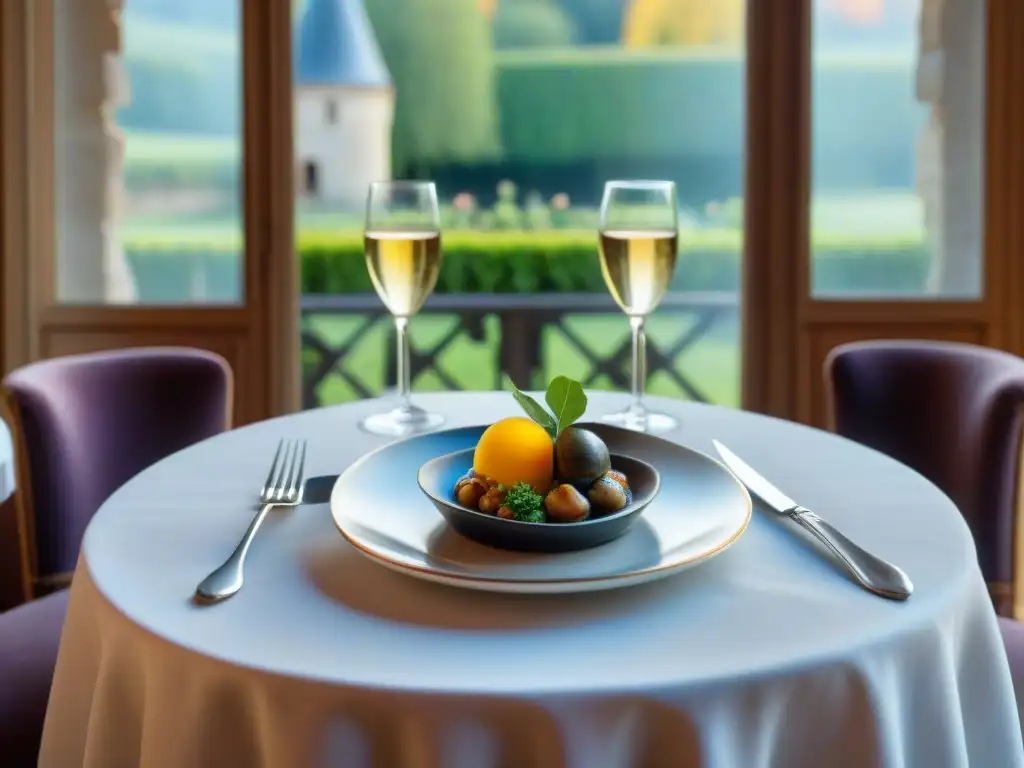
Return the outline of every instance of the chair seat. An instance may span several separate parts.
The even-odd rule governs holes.
[[[63,590],[0,614],[0,752],[7,766],[28,766],[36,764],[42,729],[68,601],[68,590]]]

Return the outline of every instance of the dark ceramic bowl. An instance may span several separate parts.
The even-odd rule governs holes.
[[[588,549],[608,543],[626,534],[658,493],[660,482],[659,472],[652,466],[638,459],[615,453],[613,445],[609,445],[612,469],[623,472],[628,478],[633,497],[632,504],[617,512],[574,523],[531,523],[501,518],[458,504],[454,497],[454,484],[472,468],[474,448],[464,449],[435,458],[425,463],[418,472],[419,486],[452,528],[462,535],[483,544],[506,550],[538,552],[566,552]]]

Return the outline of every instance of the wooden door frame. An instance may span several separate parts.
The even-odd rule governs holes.
[[[1024,160],[1024,103],[1016,94],[1016,85],[1024,81],[1024,51],[1018,41],[1024,26],[1024,3],[1007,0],[989,0],[985,5],[985,75],[982,243],[983,295],[975,300],[916,297],[904,299],[843,300],[812,296],[810,276],[810,157],[811,0],[791,3],[784,18],[772,4],[749,0],[747,178],[744,301],[743,394],[745,407],[823,428],[831,426],[831,403],[822,365],[829,351],[840,342],[876,338],[927,338],[971,342],[1024,355]],[[1003,608],[1015,598],[1014,616],[1024,612],[1024,525],[1019,518],[1016,526],[1014,575],[1011,584],[989,584],[990,591]],[[1024,477],[1018,477],[1018,519],[1024,510]]]
[[[928,299],[853,301],[813,298],[810,294],[810,0],[794,3],[782,14],[770,3],[749,0],[747,20],[747,137],[743,325],[743,404],[750,409],[813,423],[821,420],[821,352],[835,335],[959,335],[1024,354],[1024,302],[1020,301],[1024,279],[1024,225],[1017,224],[1024,202],[1024,104],[1015,99],[1013,83],[1024,81],[1024,57],[1013,38],[1024,26],[1024,4],[991,0],[987,7],[984,249],[985,293],[979,302]],[[222,332],[227,339],[253,331],[251,354],[264,355],[266,368],[260,382],[245,382],[252,404],[243,420],[294,410],[299,404],[298,266],[294,256],[290,5],[286,2],[246,3],[243,25],[243,64],[245,75],[245,209],[269,212],[266,217],[247,216],[246,303],[245,308],[77,307],[54,305],[47,297],[52,249],[39,242],[53,226],[38,213],[52,208],[52,189],[45,182],[47,166],[38,112],[27,108],[40,59],[31,55],[33,26],[25,2],[0,3],[0,153],[2,269],[0,273],[0,361],[5,371],[45,355],[48,334],[106,334],[130,342],[137,328],[156,338],[181,326]]]
[[[291,6],[286,2],[242,3],[243,132],[244,304],[237,306],[79,306],[58,304],[54,299],[55,220],[53,115],[53,0],[0,3],[0,179],[3,195],[0,224],[3,268],[0,272],[0,361],[4,372],[38,359],[69,351],[166,343],[206,346],[226,356],[236,370],[236,420],[244,423],[295,410],[300,406],[299,268],[294,255],[293,210]]]
[[[822,365],[826,353],[837,342],[859,338],[890,337],[925,337],[967,340],[1024,355],[1024,225],[1019,224],[1024,206],[1024,105],[1015,94],[1015,83],[1024,82],[1024,54],[1015,38],[1024,28],[1024,3],[991,0],[987,3],[986,40],[983,254],[984,292],[978,301],[936,298],[848,300],[812,297],[810,277],[811,37],[811,1],[792,3],[782,15],[772,3],[748,1],[747,150],[743,322],[743,400],[745,408],[824,427],[828,411]]]
[[[742,405],[746,409],[788,418],[797,411],[796,367],[801,299],[807,290],[809,249],[810,153],[810,1],[789,3],[785,14],[776,5],[758,0],[747,0],[746,128],[746,162],[741,316],[742,328]]]
[[[998,271],[987,287],[994,297],[993,322],[1000,327],[998,345],[1018,355],[1024,355],[1024,214],[1024,121],[1024,106],[1016,86],[1024,81],[1024,51],[1020,44],[1020,36],[1024,28],[1024,4],[1002,0],[989,0],[987,25],[986,88],[985,246],[988,265]]]
[[[28,260],[31,206],[29,202],[33,187],[27,148],[30,122],[22,107],[27,103],[30,75],[26,65],[28,61],[28,39],[27,4],[17,2],[0,4],[0,298],[3,304],[0,313],[0,366],[6,372],[31,360],[30,335],[32,302],[28,298],[31,279]]]

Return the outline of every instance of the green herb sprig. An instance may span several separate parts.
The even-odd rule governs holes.
[[[550,412],[530,396],[522,392],[512,384],[514,398],[530,418],[540,425],[551,435],[553,440],[557,440],[562,431],[573,424],[585,413],[587,406],[587,397],[580,383],[564,376],[558,376],[551,381],[545,394],[545,400]]]
[[[504,505],[512,511],[515,519],[522,522],[540,523],[545,521],[545,514],[543,504],[543,499],[528,483],[520,482],[512,486],[506,495]]]

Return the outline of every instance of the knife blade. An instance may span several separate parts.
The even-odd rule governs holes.
[[[892,600],[907,600],[913,592],[913,585],[909,578],[900,568],[866,551],[813,512],[799,505],[726,447],[714,439],[713,444],[725,464],[741,483],[776,512],[789,517],[814,536],[836,556],[860,585],[872,593]]]
[[[713,440],[713,444],[727,466],[748,489],[761,499],[775,511],[784,514],[799,505],[773,485],[730,450],[717,441]]]

